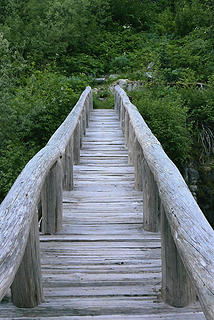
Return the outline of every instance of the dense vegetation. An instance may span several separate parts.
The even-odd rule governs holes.
[[[130,97],[162,143],[167,153],[183,172],[188,166],[197,169],[200,173],[201,181],[198,196],[203,209],[206,209],[207,201],[204,196],[209,194],[209,211],[213,213],[214,184],[203,180],[205,176],[214,177],[214,135],[213,131],[214,125],[214,5],[212,0],[155,0],[104,0],[9,0],[0,0],[0,174],[0,201],[4,197],[14,180],[25,164],[46,142],[65,117],[86,85],[94,85],[94,78],[115,72],[120,77],[132,80],[139,80],[143,83],[142,90],[130,92]]]

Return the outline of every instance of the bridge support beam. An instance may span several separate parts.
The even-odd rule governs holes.
[[[196,300],[196,294],[189,276],[186,271],[175,244],[173,239],[168,221],[163,206],[161,206],[161,223],[162,245],[162,297],[165,302],[170,305],[176,307],[184,307],[192,303]]]
[[[45,234],[55,234],[56,232],[61,230],[62,224],[62,181],[63,173],[62,166],[60,158],[53,166],[50,171],[46,178],[41,194],[42,210],[42,232]]]
[[[22,261],[16,274],[15,278],[11,287],[12,297],[12,301],[14,305],[18,307],[29,308],[34,307],[38,305],[43,302],[43,293],[41,277],[40,253],[40,249],[38,227],[38,216],[35,212],[33,219],[24,255]]]

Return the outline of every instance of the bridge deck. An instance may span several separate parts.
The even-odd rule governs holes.
[[[134,169],[126,163],[128,157],[119,123],[113,110],[94,110],[91,117],[89,128],[83,142],[80,165],[74,167],[74,190],[70,192],[64,192],[64,215],[63,230],[55,236],[41,236],[42,271],[44,284],[45,302],[41,305],[33,309],[18,309],[9,302],[0,303],[0,319],[60,319],[64,320],[69,319],[77,320],[82,319],[114,320],[119,319],[142,319],[194,320],[205,319],[198,303],[186,308],[173,308],[163,303],[160,298],[161,276],[160,241],[160,234],[145,232],[142,227],[142,193],[134,190]]]

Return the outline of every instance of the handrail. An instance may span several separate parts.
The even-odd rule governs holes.
[[[138,190],[143,190],[144,208],[144,226],[147,231],[157,231],[155,223],[148,220],[159,220],[160,210],[162,215],[161,223],[162,229],[162,295],[165,301],[170,304],[176,306],[183,306],[188,304],[194,300],[194,291],[195,289],[207,320],[214,320],[214,232],[196,202],[178,169],[168,157],[162,148],[160,143],[148,127],[135,106],[131,103],[124,90],[120,86],[115,86],[115,109],[118,110],[127,145],[129,150],[129,160],[135,164],[136,180],[135,185]]]
[[[75,106],[65,120],[49,140],[46,146],[35,155],[27,164],[13,185],[0,207],[0,301],[12,284],[12,296],[14,304],[23,307],[32,307],[42,302],[43,296],[40,280],[40,265],[39,248],[35,255],[35,244],[38,240],[38,223],[35,219],[39,201],[41,196],[42,202],[42,210],[44,215],[43,230],[46,233],[53,233],[60,229],[61,225],[62,179],[69,180],[66,187],[72,188],[72,174],[66,170],[71,169],[73,156],[78,159],[78,155],[73,155],[74,150],[78,153],[81,136],[87,125],[89,116],[89,112],[92,107],[92,97],[91,88],[87,87],[80,97]],[[22,289],[17,287],[17,283],[23,287],[23,272],[25,275],[32,270],[32,274],[29,274],[29,279],[24,279],[25,285],[25,296],[22,296]],[[31,227],[34,219],[36,226]],[[54,213],[57,216],[48,217]],[[73,146],[73,139],[77,145]],[[54,208],[48,208],[54,205]],[[29,284],[29,290],[26,288]],[[36,261],[28,261],[32,259]]]

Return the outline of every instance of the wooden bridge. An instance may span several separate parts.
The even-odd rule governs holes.
[[[178,170],[168,157],[122,89],[118,85],[115,89],[115,110],[93,110],[91,88],[87,87],[74,108],[46,145],[27,165],[12,187],[0,208],[0,300],[0,319],[76,320],[83,319],[113,320],[120,319],[148,319],[189,320],[214,319],[214,233],[191,194]],[[40,235],[38,231],[38,213],[42,216]]]

